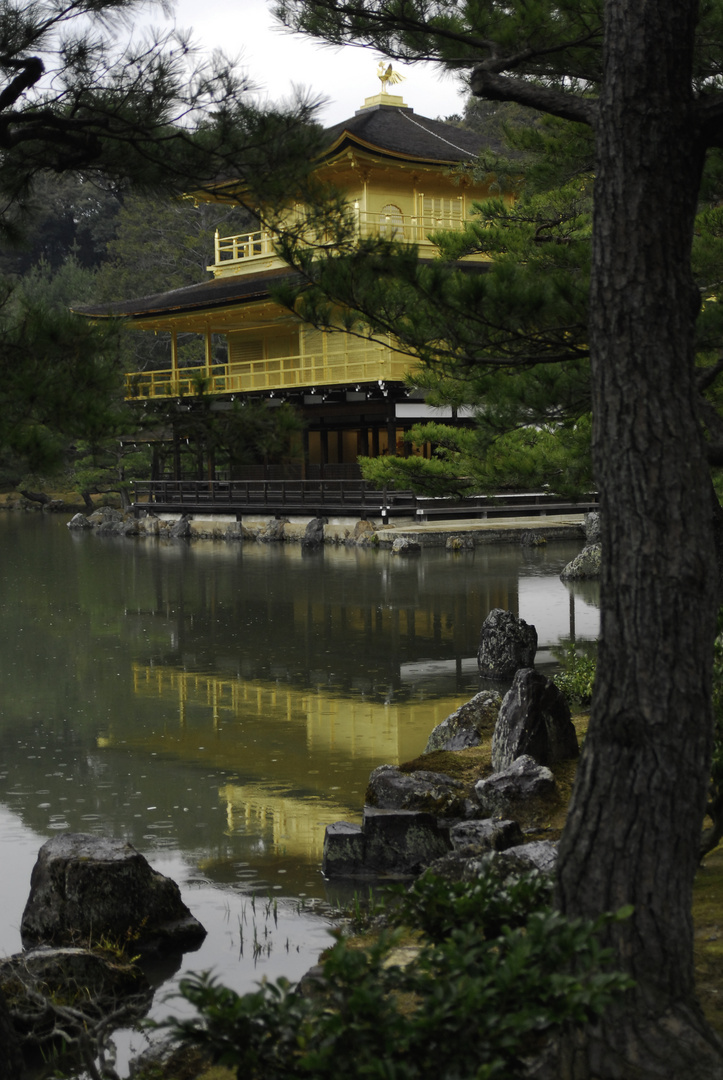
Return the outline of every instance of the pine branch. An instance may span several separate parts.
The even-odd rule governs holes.
[[[596,105],[594,100],[567,93],[520,79],[499,74],[500,61],[492,60],[478,64],[473,70],[471,77],[471,88],[474,95],[490,100],[511,101],[558,116],[563,119],[584,123],[590,126],[594,124]]]

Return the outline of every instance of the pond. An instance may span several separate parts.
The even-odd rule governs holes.
[[[0,950],[5,956],[20,949],[19,926],[37,850],[60,829],[126,838],[181,886],[185,901],[209,932],[199,951],[185,955],[179,969],[157,973],[167,991],[183,971],[210,969],[235,990],[250,990],[263,976],[299,979],[328,943],[329,909],[347,897],[320,876],[324,827],[336,820],[359,821],[369,772],[381,763],[405,761],[420,754],[433,727],[480,689],[475,654],[481,625],[491,607],[511,609],[538,627],[540,666],[553,665],[566,641],[594,640],[598,627],[597,588],[561,584],[558,573],[582,545],[563,541],[536,548],[502,545],[454,553],[435,548],[407,558],[372,549],[332,547],[309,553],[299,546],[102,538],[67,530],[65,518],[7,513],[0,515],[0,826],[4,871],[0,878]],[[153,1015],[161,1017],[177,1006],[158,993]],[[140,1035],[128,1038],[125,1057],[145,1043]]]

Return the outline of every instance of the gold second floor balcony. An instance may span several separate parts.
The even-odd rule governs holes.
[[[203,392],[215,395],[273,391],[315,391],[317,387],[403,380],[412,365],[410,358],[391,349],[388,345],[352,339],[347,341],[343,334],[328,335],[334,344],[317,352],[258,360],[215,363],[196,367],[168,369],[126,374],[125,400],[136,400],[191,397]]]
[[[356,203],[353,208],[357,235],[361,238],[379,238],[418,245],[420,253],[428,256],[436,254],[437,248],[429,238],[430,234],[442,230],[461,231],[467,223],[461,196],[459,200],[444,200],[447,205],[441,214],[425,213],[415,216],[407,216],[399,212],[385,213],[363,212]],[[214,264],[208,268],[216,273],[231,272],[254,261],[273,259],[276,255],[274,246],[276,234],[271,230],[264,228],[252,232],[223,237],[216,232],[214,246]],[[324,243],[324,238],[316,236],[309,242]]]

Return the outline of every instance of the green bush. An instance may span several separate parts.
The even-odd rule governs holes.
[[[303,996],[285,979],[262,984],[255,994],[238,995],[203,974],[182,981],[181,993],[198,1011],[197,1018],[167,1022],[173,1033],[184,1041],[208,1047],[219,1062],[233,1068],[242,1080],[428,1080],[491,1080],[519,1075],[523,1062],[558,1026],[582,1023],[603,1010],[612,997],[632,985],[626,977],[608,971],[610,954],[601,947],[598,935],[602,925],[627,913],[590,922],[568,919],[548,908],[529,910],[541,898],[539,881],[518,891],[513,925],[502,924],[491,890],[483,900],[475,882],[465,890],[426,876],[413,887],[414,897],[407,911],[433,932],[432,938],[423,937],[408,963],[395,962],[393,950],[400,943],[402,931],[382,931],[373,945],[358,949],[339,936],[325,958],[311,994]],[[448,918],[439,916],[440,901],[444,893],[452,910]],[[477,908],[483,909],[483,926],[476,925]]]
[[[389,919],[394,925],[413,926],[438,945],[457,930],[490,938],[499,935],[505,927],[513,928],[523,926],[532,913],[550,905],[552,898],[552,881],[549,876],[536,872],[520,875],[499,874],[491,862],[486,874],[471,882],[455,882],[431,875],[420,877],[410,887],[394,886],[388,890],[389,894],[400,898],[397,906],[390,912]]]
[[[592,699],[596,670],[596,657],[589,655],[578,656],[574,645],[570,645],[566,651],[563,663],[563,671],[553,677],[554,683],[562,692],[570,704],[579,705],[589,705]]]

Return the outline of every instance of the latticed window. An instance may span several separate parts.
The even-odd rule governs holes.
[[[421,196],[421,212],[425,226],[441,228],[455,228],[463,217],[463,201],[460,197],[450,198],[437,198]]]

